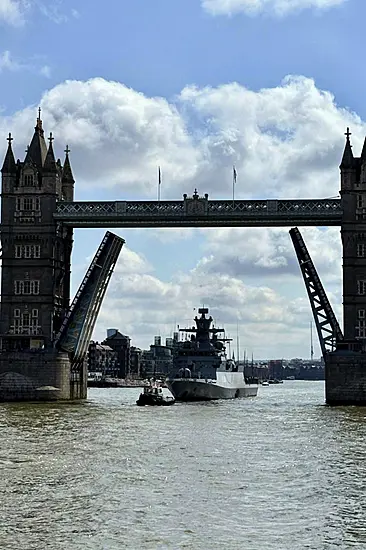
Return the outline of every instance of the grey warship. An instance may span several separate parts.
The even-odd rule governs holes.
[[[227,359],[225,343],[231,340],[219,335],[224,333],[224,329],[214,327],[212,317],[208,315],[208,308],[199,308],[198,312],[200,316],[194,319],[196,326],[189,328],[179,329],[179,331],[190,335],[189,339],[179,343],[173,361],[173,367],[172,371],[165,381],[167,386],[177,401],[202,401],[248,397],[256,397],[258,390],[258,384],[246,381],[244,374],[244,366],[235,363],[233,359]]]

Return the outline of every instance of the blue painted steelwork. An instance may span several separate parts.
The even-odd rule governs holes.
[[[79,364],[85,357],[94,326],[111,276],[120,252],[125,241],[120,237],[108,231],[104,237],[76,294],[68,313],[54,342],[54,346],[61,350],[68,352],[71,356],[73,364]]]
[[[338,343],[343,341],[344,337],[335,315],[311,258],[301,234],[298,228],[294,228],[289,231],[295,250],[308,295],[318,335],[320,345],[323,357],[329,352],[334,351]]]
[[[192,197],[183,196],[183,200],[177,201],[138,201],[68,202],[60,201],[57,205],[57,212],[53,215],[55,219],[73,227],[192,227],[233,226],[243,227],[248,226],[287,226],[295,224],[299,226],[326,226],[341,225],[342,215],[341,199],[265,200],[209,200],[207,194],[202,198],[195,192]]]

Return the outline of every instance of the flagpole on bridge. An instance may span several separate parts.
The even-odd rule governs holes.
[[[235,186],[237,179],[237,172],[235,166],[233,166],[233,174],[232,191],[232,195],[233,205],[234,207],[235,197]]]
[[[160,202],[161,183],[162,178],[161,177],[161,169],[159,165],[158,170],[158,202]]]

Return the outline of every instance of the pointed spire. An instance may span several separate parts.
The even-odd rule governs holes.
[[[1,171],[3,173],[13,174],[16,173],[16,165],[15,158],[13,152],[11,143],[13,139],[11,135],[11,133],[10,132],[7,139],[8,143],[8,146],[3,165]]]
[[[70,163],[69,156],[70,149],[69,149],[68,145],[66,145],[65,154],[66,154],[64,163],[63,167],[62,178],[62,183],[70,183],[74,184],[75,182],[72,171]]]
[[[38,111],[38,116],[36,122],[35,131],[39,132],[43,137],[44,133],[44,132],[42,124],[41,113],[41,109],[39,106]]]
[[[51,131],[49,138],[49,146],[43,167],[43,172],[46,173],[57,173],[57,169],[55,157],[53,149],[52,141],[54,140],[53,136]]]
[[[366,161],[366,136],[365,138],[362,151],[361,155],[360,159],[361,157],[361,164],[364,164]]]
[[[42,170],[43,165],[45,161],[47,153],[47,146],[44,137],[44,131],[42,125],[41,114],[41,110],[39,107],[38,114],[34,134],[31,142],[28,149],[25,159],[24,164],[31,163],[36,164],[38,170]]]
[[[348,127],[347,126],[347,130],[345,134],[346,138],[346,142],[344,151],[341,164],[340,163],[340,168],[346,169],[349,168],[353,168],[355,165],[355,160],[353,155],[352,148],[350,141],[350,136],[351,134]]]

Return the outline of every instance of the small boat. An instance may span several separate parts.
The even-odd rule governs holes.
[[[260,384],[263,386],[269,386],[269,385],[268,381],[264,381]]]
[[[164,395],[163,390],[159,381],[153,381],[149,386],[144,386],[143,391],[136,402],[137,405],[142,406],[148,405],[153,406],[167,406],[175,404],[175,400],[173,397]]]

